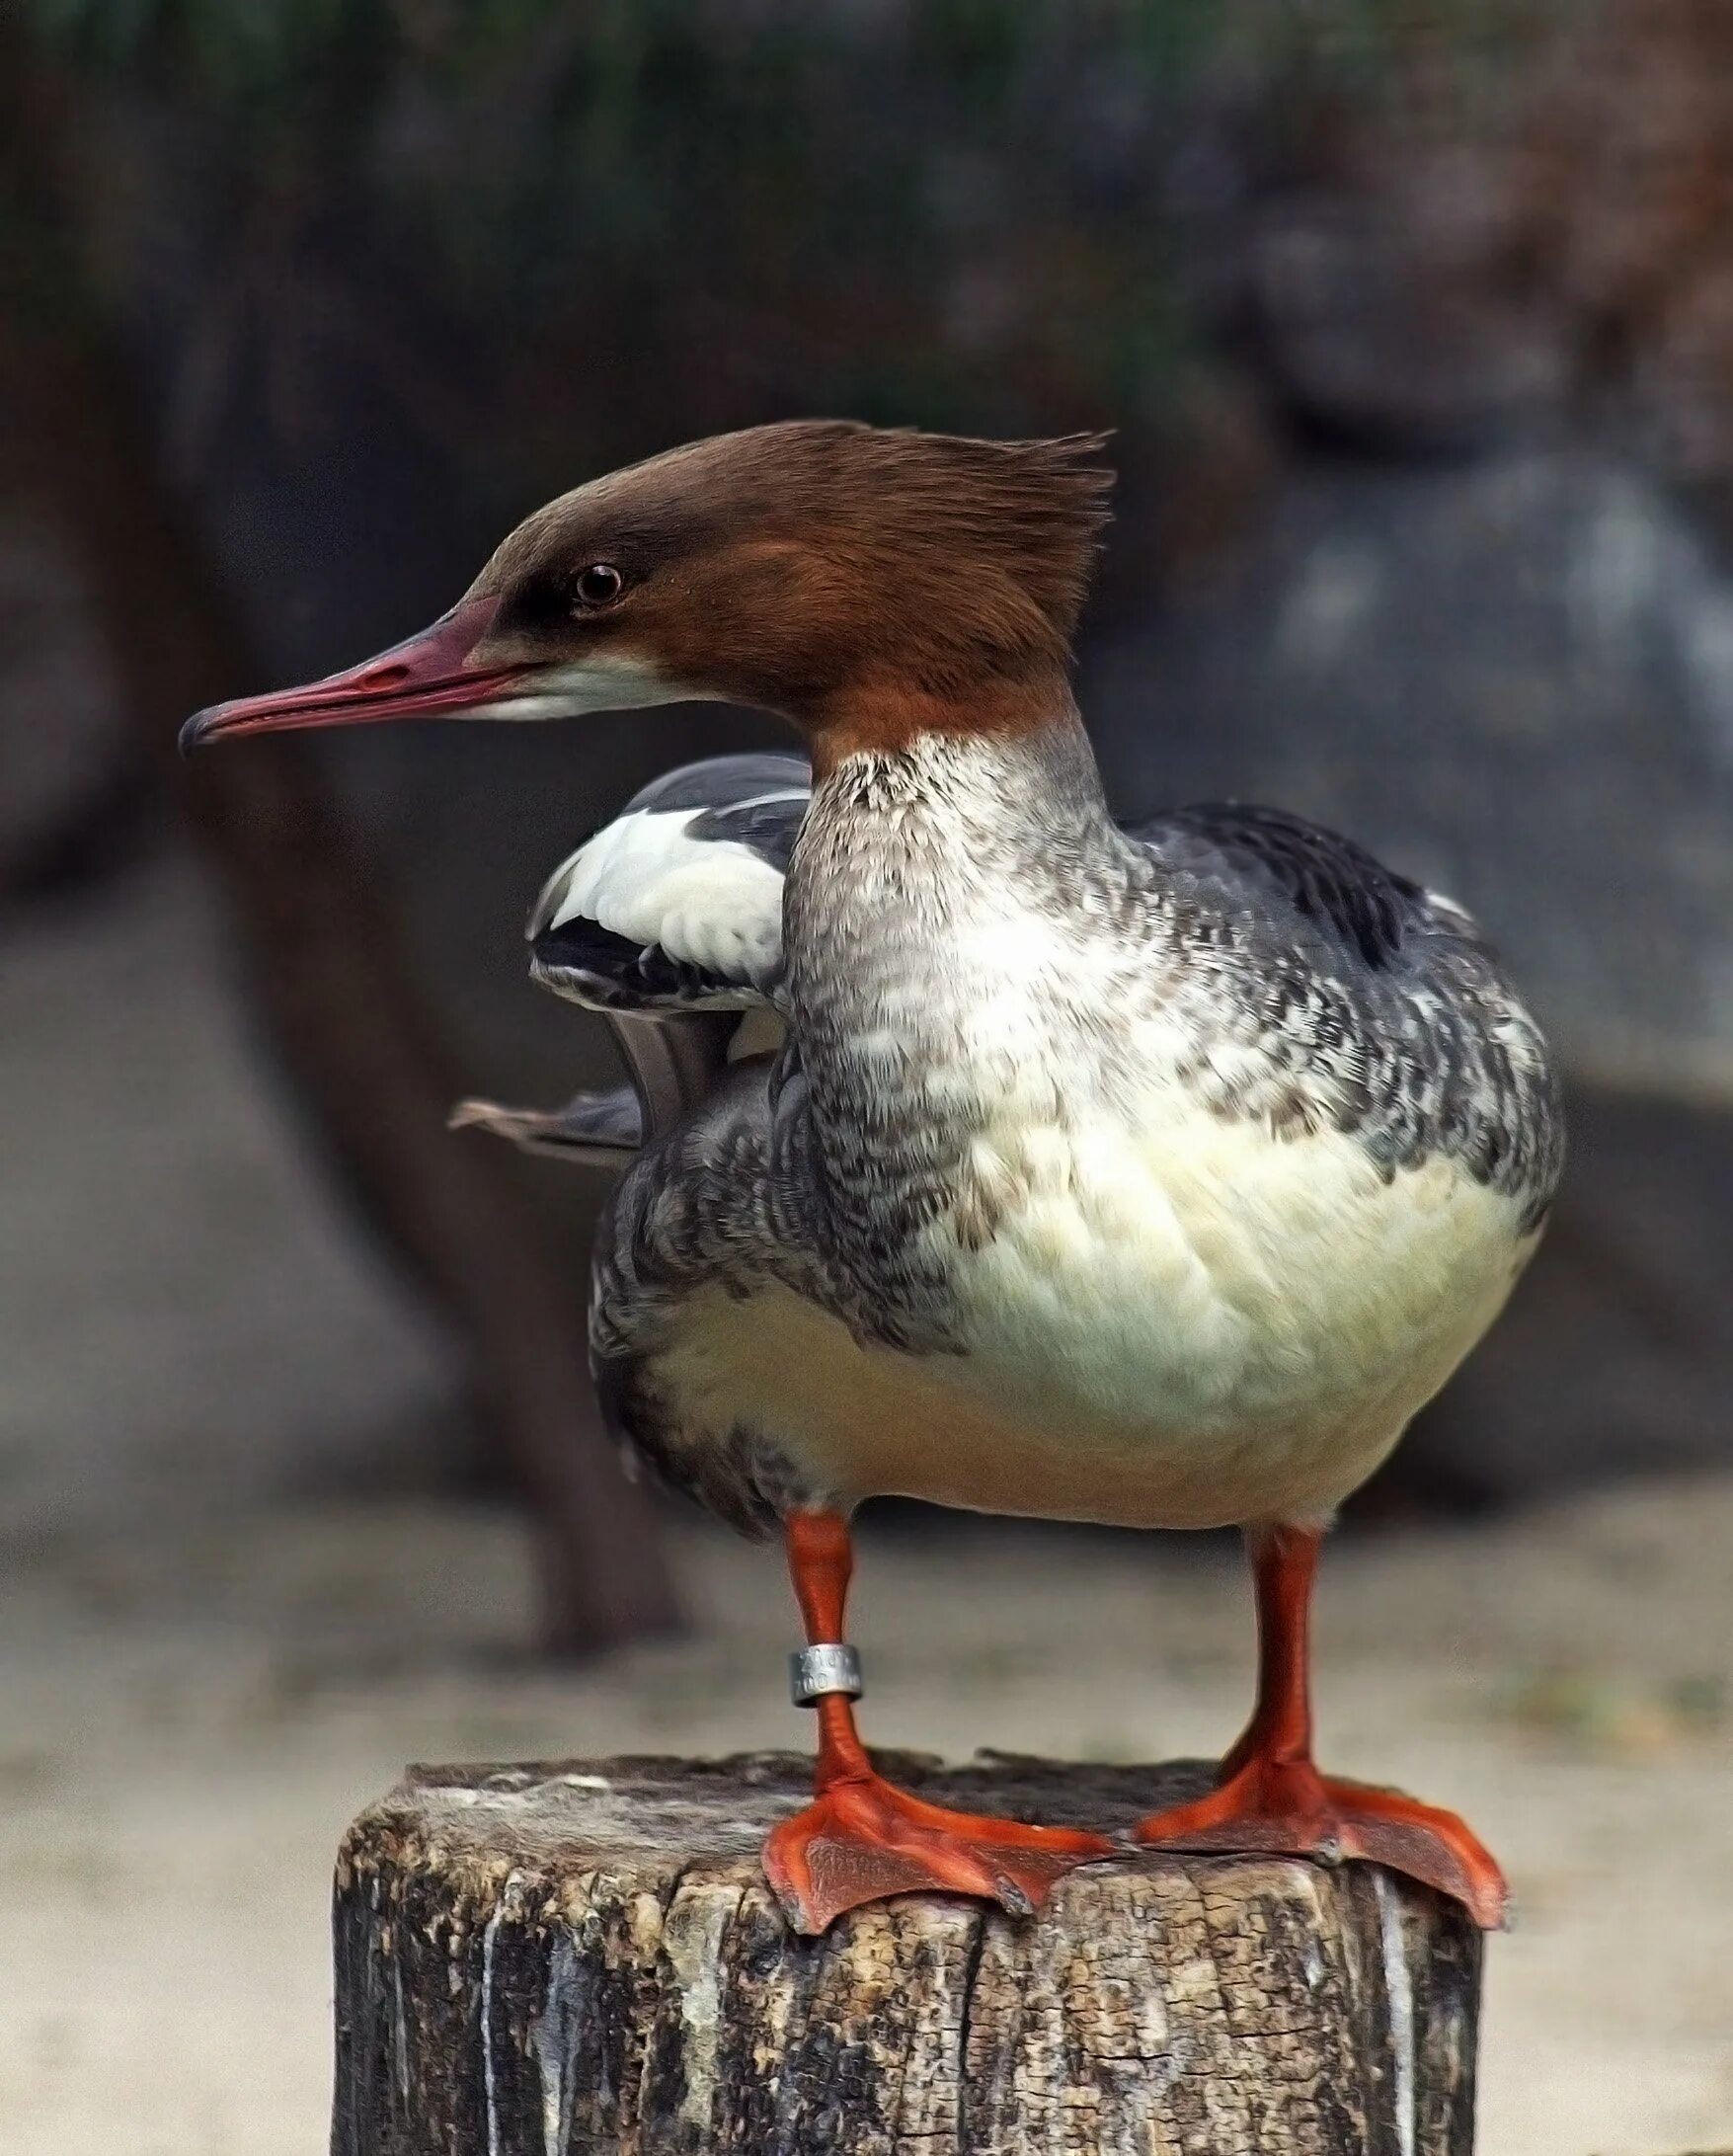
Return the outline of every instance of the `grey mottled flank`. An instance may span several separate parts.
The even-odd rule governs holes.
[[[1077,970],[1047,969],[1039,1036],[1052,1043],[1047,1119],[1062,1129],[1093,1107],[1135,1100],[1147,1073],[1132,1058],[1127,1016],[1166,1019],[1178,1044],[1173,1075],[1221,1117],[1260,1122],[1278,1143],[1329,1128],[1354,1138],[1391,1178],[1440,1154],[1518,1202],[1524,1231],[1539,1224],[1557,1183],[1562,1147],[1555,1083],[1542,1040],[1471,920],[1456,907],[1387,872],[1347,841],[1276,812],[1219,807],[1178,812],[1126,834],[1111,821],[1082,729],[1060,724],[1023,743],[927,740],[905,754],[850,759],[820,785],[798,833],[785,893],[785,975],[775,997],[790,1021],[791,1043],[776,1063],[748,1062],[639,1160],[621,1182],[598,1236],[591,1344],[604,1403],[629,1443],[739,1527],[765,1530],[792,1494],[785,1464],[750,1433],[682,1430],[647,1365],[684,1295],[711,1282],[741,1294],[775,1281],[841,1317],[857,1336],[935,1356],[961,1349],[942,1242],[922,1233],[944,1216],[963,1244],[991,1239],[999,1200],[978,1175],[971,1152],[997,1076],[978,1038],[964,1051],[962,1019],[980,984],[945,955],[1013,892],[1077,950]]]
[[[804,1116],[775,1114],[773,1067],[763,1058],[731,1067],[708,1098],[639,1158],[617,1185],[597,1229],[591,1312],[591,1355],[603,1412],[633,1455],[744,1533],[769,1533],[787,1497],[799,1497],[778,1455],[754,1431],[689,1431],[678,1426],[672,1403],[659,1390],[643,1357],[661,1343],[684,1294],[718,1279],[738,1294],[779,1280],[864,1328],[871,1319],[823,1253],[823,1230],[811,1170],[811,1133]]]

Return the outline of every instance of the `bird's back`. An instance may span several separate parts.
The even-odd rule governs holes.
[[[1252,1114],[1278,1132],[1325,1126],[1357,1134],[1389,1170],[1440,1149],[1502,1190],[1518,1191],[1538,1220],[1557,1183],[1563,1146],[1554,1078],[1541,1037],[1475,923],[1457,905],[1388,868],[1354,841],[1289,812],[1236,802],[1181,807],[1126,826],[1129,859],[1104,856],[1087,870],[1111,888],[1090,890],[1070,859],[1032,861],[1054,918],[1079,909],[1108,916],[1133,956],[1147,932],[1160,944],[1143,969],[1142,993],[1169,999],[1195,1043],[1190,1078],[1222,1115]],[[553,874],[530,921],[532,969],[544,986],[616,1016],[665,1020],[660,1036],[638,1026],[624,1042],[629,1060],[678,1070],[680,1084],[661,1087],[658,1125],[694,1104],[726,1061],[727,1028],[678,1024],[683,1013],[766,1009],[736,1047],[776,1048],[781,1028],[768,1014],[783,971],[783,904],[787,867],[813,793],[808,765],[795,756],[712,758],[655,780]],[[846,912],[852,894],[837,889],[832,904]]]

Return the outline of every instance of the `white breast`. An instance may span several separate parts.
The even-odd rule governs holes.
[[[1130,1525],[1196,1528],[1258,1520],[1325,1518],[1383,1459],[1410,1418],[1492,1322],[1524,1261],[1515,1206],[1441,1160],[1383,1182],[1361,1151],[1335,1135],[1287,1143],[1201,1115],[1161,1118],[1133,1146],[1111,1131],[998,1133],[1005,1176],[1024,1190],[985,1245],[968,1248],[952,1224],[939,1229],[968,1340],[963,1354],[917,1357],[856,1341],[839,1320],[779,1287],[744,1300],[706,1292],[683,1311],[659,1369],[694,1426],[759,1429],[782,1446],[815,1492],[844,1503],[889,1492],[971,1509]]]
[[[1278,1136],[1261,1120],[1217,1114],[1183,1074],[1199,1049],[1172,1011],[1153,1001],[1128,1012],[1105,975],[1115,961],[1108,939],[1071,938],[1021,911],[972,935],[972,977],[993,985],[975,998],[963,1053],[979,1116],[965,1203],[931,1230],[969,1344],[956,1381],[999,1413],[1098,1458],[1103,1478],[1124,1476],[1126,1503],[1224,1518],[1329,1511],[1370,1472],[1498,1314],[1525,1257],[1519,1205],[1442,1156],[1387,1177],[1360,1141],[1331,1127]]]
[[[1141,1439],[1160,1454],[1177,1480],[1172,1502],[1213,1510],[1231,1494],[1231,1516],[1329,1511],[1378,1462],[1498,1314],[1520,1267],[1518,1207],[1440,1158],[1385,1181],[1361,1147],[1336,1133],[1287,1140],[1166,1100],[1134,1139],[1100,1121],[1067,1133],[1000,1130],[994,1141],[1011,1199],[990,1242],[956,1252],[950,1271],[971,1349],[958,1372],[962,1385],[1036,1426],[1093,1433],[1086,1441],[1135,1456]]]

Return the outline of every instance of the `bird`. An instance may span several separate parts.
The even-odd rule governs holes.
[[[1259,1640],[1253,1711],[1210,1788],[1130,1830],[1143,1849],[1294,1853],[1392,1867],[1501,1923],[1508,1891],[1496,1860],[1460,1818],[1398,1792],[1324,1773],[1311,1743],[1309,1610],[1327,1525],[1494,1320],[1540,1239],[1563,1166],[1558,1079],[1542,1033],[1470,915],[1342,838],[1279,809],[1206,804],[1125,828],[1114,819],[1071,684],[1072,639],[1109,510],[1102,436],[1004,442],[815,419],[748,428],[669,450],[565,493],[516,526],[446,615],[375,659],[303,687],[214,705],[187,722],[184,747],[282,729],[441,715],[526,721],[709,699],[774,713],[804,739],[808,784],[779,767],[719,791],[689,774],[601,833],[553,880],[531,928],[537,978],[608,1010],[625,1038],[635,1096],[612,1119],[635,1138],[598,1229],[591,1294],[591,1362],[606,1419],[632,1457],[749,1536],[782,1535],[807,1643],[792,1659],[792,1691],[818,1717],[812,1800],[772,1828],[762,1864],[793,1925],[812,1933],[882,1895],[933,1888],[1032,1911],[1065,1873],[1115,1851],[1103,1834],[938,1807],[879,1775],[857,1729],[862,1667],[845,1628],[855,1507],[889,1493],[971,1510],[1157,1530],[1240,1529],[1249,1557]],[[771,1035],[729,1053],[754,1017]]]

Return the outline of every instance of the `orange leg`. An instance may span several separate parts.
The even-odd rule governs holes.
[[[1508,1889],[1497,1863],[1458,1817],[1387,1789],[1321,1776],[1313,1763],[1309,1680],[1309,1614],[1321,1534],[1285,1525],[1253,1532],[1247,1538],[1256,1580],[1259,1638],[1259,1688],[1251,1720],[1222,1763],[1219,1786],[1206,1797],[1147,1818],[1134,1831],[1139,1842],[1183,1850],[1312,1854],[1331,1860],[1361,1858],[1408,1875],[1462,1902],[1482,1927],[1495,1928],[1504,1920]]]
[[[900,1892],[935,1889],[995,1900],[1017,1915],[1033,1912],[1059,1877],[1082,1863],[1112,1855],[1111,1844],[1094,1835],[947,1810],[899,1790],[878,1776],[857,1734],[850,1696],[832,1691],[818,1697],[819,1738],[814,1803],[773,1829],[762,1852],[766,1876],[796,1929],[818,1935],[846,1910]],[[852,1557],[848,1525],[836,1512],[792,1514],[786,1529],[789,1563],[810,1645],[840,1644]]]

